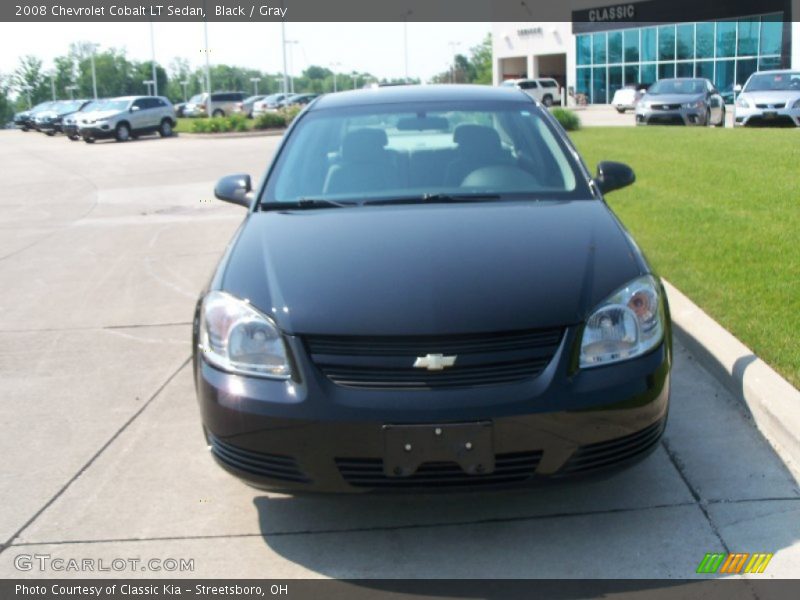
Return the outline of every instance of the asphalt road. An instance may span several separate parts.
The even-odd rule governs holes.
[[[1,131],[0,140],[0,452],[0,577],[109,576],[107,572],[20,571],[14,566],[19,555],[48,555],[52,558],[103,560],[107,567],[113,559],[194,559],[194,572],[121,571],[130,576],[273,577],[519,577],[690,578],[706,552],[775,552],[764,577],[800,576],[800,494],[797,481],[755,427],[745,410],[677,344],[670,419],[664,441],[653,455],[633,469],[602,481],[561,483],[524,490],[477,494],[390,496],[284,496],[253,491],[217,468],[205,449],[190,375],[190,325],[193,303],[244,213],[241,209],[212,200],[211,190],[218,176],[242,171],[260,175],[278,138],[200,139],[185,137],[89,145],[32,133]]]

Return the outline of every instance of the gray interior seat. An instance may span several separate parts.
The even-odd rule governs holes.
[[[323,190],[324,193],[337,194],[358,193],[396,188],[398,183],[397,166],[393,154],[386,149],[388,139],[385,130],[374,128],[362,128],[349,132],[343,139],[340,152],[340,162],[331,166],[328,172]]]
[[[445,184],[451,186],[459,186],[472,171],[484,167],[503,165],[512,165],[514,161],[511,155],[507,150],[503,149],[499,135],[496,130],[490,127],[474,124],[461,124],[454,130],[453,139],[457,145],[456,158],[448,165],[445,176]]]

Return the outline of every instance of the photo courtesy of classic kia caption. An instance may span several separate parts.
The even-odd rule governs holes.
[[[604,195],[635,182],[634,172],[624,164],[602,161],[592,175],[563,130],[544,106],[516,87],[433,85],[389,87],[332,94],[312,101],[289,128],[261,184],[254,190],[249,174],[230,175],[217,183],[216,198],[245,206],[249,211],[197,305],[194,317],[194,367],[196,388],[209,447],[220,465],[252,485],[269,489],[350,492],[384,490],[481,488],[519,484],[592,473],[631,464],[656,448],[667,419],[672,356],[669,310],[661,282],[604,200]]]

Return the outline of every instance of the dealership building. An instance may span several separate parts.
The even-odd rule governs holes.
[[[570,92],[585,95],[588,103],[609,104],[615,91],[626,84],[651,83],[661,78],[680,77],[704,77],[712,81],[725,97],[731,98],[734,86],[745,82],[749,75],[758,70],[785,68],[800,69],[800,0],[721,0],[714,2],[699,0],[647,0],[613,4],[599,0],[565,0],[547,10],[549,22],[493,23],[493,69],[495,86],[507,79],[553,77]],[[528,12],[535,19],[537,11],[534,4]]]

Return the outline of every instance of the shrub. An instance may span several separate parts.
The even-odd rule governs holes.
[[[286,126],[287,124],[288,126],[301,111],[303,107],[296,105],[291,106],[282,108],[279,113],[284,117]]]
[[[234,114],[227,117],[226,118],[230,131],[241,132],[247,131],[248,128],[247,123],[248,125],[247,118],[243,115],[238,114]]]
[[[259,116],[254,123],[254,128],[260,130],[282,128],[286,126],[286,118],[283,114],[275,112],[268,112]]]
[[[577,114],[570,110],[562,108],[553,108],[551,113],[566,131],[575,131],[581,128],[580,120]]]

